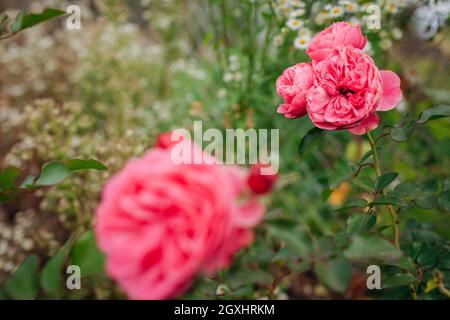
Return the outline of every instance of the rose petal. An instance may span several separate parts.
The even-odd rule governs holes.
[[[378,126],[379,118],[375,113],[371,114],[357,126],[347,130],[353,134],[358,135],[362,135],[374,129]]]
[[[391,71],[387,70],[381,70],[380,72],[382,81],[383,95],[380,102],[379,106],[377,107],[377,111],[387,111],[395,108],[402,98],[402,92],[400,86],[400,79],[397,74]]]

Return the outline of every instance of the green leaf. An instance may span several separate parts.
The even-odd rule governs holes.
[[[371,193],[374,191],[373,188],[373,181],[368,177],[357,177],[350,180],[350,182],[354,184],[364,190]]]
[[[318,259],[325,259],[332,255],[336,242],[334,238],[330,236],[324,236],[320,238],[314,243],[314,256]]]
[[[28,175],[23,181],[20,185],[20,188],[24,189],[31,188],[34,186],[34,181],[36,177],[31,175]]]
[[[391,138],[396,142],[402,142],[407,141],[414,131],[415,130],[416,122],[410,115],[407,115],[402,121],[402,123],[393,127],[391,130]]]
[[[432,194],[427,194],[429,195],[422,195],[415,199],[415,203],[420,207],[424,209],[431,209],[437,206],[438,200],[437,196],[436,196]]]
[[[357,214],[353,215],[348,218],[346,223],[347,225],[347,233],[351,235],[359,233],[365,231],[370,230],[376,223],[376,215],[372,214],[368,214],[366,213],[364,214]]]
[[[450,190],[447,190],[443,192],[439,195],[439,200],[438,200],[440,207],[448,211],[450,211]]]
[[[332,173],[329,178],[328,184],[331,189],[335,189],[337,187],[343,182],[349,180],[353,175],[353,167],[348,165],[349,164],[338,164],[334,169]]]
[[[358,163],[363,164],[365,160],[367,160],[371,155],[372,157],[372,150],[368,150],[363,156],[360,161],[360,162]]]
[[[337,292],[343,293],[347,290],[351,277],[352,267],[349,261],[342,257],[339,257],[334,259],[322,262],[320,261],[314,264],[314,269],[321,282],[328,287],[333,290]]]
[[[389,196],[378,196],[374,201],[370,203],[370,206],[377,205],[389,205],[404,206],[405,204],[402,200],[395,197]]]
[[[94,234],[92,231],[87,231],[77,240],[73,247],[71,255],[71,260],[72,264],[80,266],[82,276],[88,276],[93,274],[102,273],[104,270],[104,256],[97,247]]]
[[[398,175],[399,174],[395,172],[391,172],[382,175],[378,177],[375,183],[375,190],[376,192],[380,192],[395,180],[395,179]]]
[[[424,268],[432,268],[436,266],[439,262],[439,260],[444,251],[442,248],[436,247],[430,247],[432,248],[428,248],[422,252],[421,252],[417,258],[417,263],[423,267]]]
[[[348,209],[353,208],[364,208],[368,206],[368,202],[364,199],[358,199],[353,201],[338,209],[337,210],[339,211]]]
[[[46,8],[43,12],[37,14],[33,13],[22,13],[17,16],[15,20],[10,27],[11,32],[15,33],[31,27],[38,24],[50,19],[60,16],[65,14],[65,12],[57,9]]]
[[[315,143],[320,140],[320,139],[326,132],[325,130],[315,127],[311,129],[310,129],[301,140],[298,149],[299,154],[302,156],[309,150],[310,150]]]
[[[414,263],[409,256],[402,256],[401,258],[396,261],[388,262],[384,264],[395,266],[402,269],[407,271],[412,274],[416,273],[417,272],[416,267]]]
[[[396,287],[409,285],[414,283],[416,281],[416,277],[413,275],[409,273],[400,273],[392,276],[388,278],[385,282],[383,286],[384,289],[388,288],[392,288]]]
[[[428,109],[421,113],[417,122],[421,124],[423,124],[431,120],[433,120],[445,117],[450,117],[450,106],[448,105],[441,105]]]
[[[11,298],[19,300],[28,300],[33,299],[37,296],[39,287],[38,286],[38,272],[39,260],[37,256],[31,255],[25,259],[25,260],[13,274],[10,278],[6,280],[4,284],[4,288],[6,292]]]
[[[430,193],[434,193],[438,190],[439,186],[438,180],[432,179],[423,183],[420,188],[421,191]]]
[[[253,284],[268,285],[274,280],[272,276],[268,273],[262,270],[244,269],[240,269],[235,272],[230,274],[226,277],[225,281],[227,285],[234,289],[239,287],[250,283]]]
[[[17,168],[11,167],[7,167],[9,168],[6,168],[0,172],[0,190],[6,190],[11,188],[14,187],[15,180],[17,179],[20,174],[19,170]]]
[[[40,279],[40,283],[43,290],[52,298],[59,298],[61,295],[62,286],[64,282],[62,272],[63,267],[69,253],[70,243],[69,243],[63,247],[48,261],[44,267],[41,272]]]
[[[444,180],[443,184],[443,188],[444,192],[446,190],[450,190],[450,177],[448,177]]]
[[[91,169],[98,170],[107,170],[107,167],[100,162],[96,160],[92,159],[88,160],[76,159],[72,159],[67,162],[67,166],[70,171],[81,170]]]
[[[289,227],[273,226],[269,226],[269,232],[275,237],[285,242],[289,251],[297,256],[305,258],[309,254],[311,247],[311,240],[308,233],[306,229],[300,226],[293,227],[287,228]]]
[[[446,252],[448,253],[442,255],[439,260],[439,263],[437,267],[439,269],[450,269],[450,252]]]
[[[67,167],[61,162],[57,161],[54,161],[47,164],[42,168],[39,178],[36,180],[35,185],[42,186],[48,186],[56,184],[62,181],[68,177],[69,171]]]
[[[391,261],[399,259],[402,255],[401,251],[388,241],[378,236],[372,235],[357,235],[353,237],[349,247],[344,251],[344,256],[352,260],[380,259],[384,261]]]
[[[415,183],[411,182],[403,182],[399,184],[394,188],[394,190],[395,192],[402,195],[408,195],[413,194],[417,191],[417,187]]]

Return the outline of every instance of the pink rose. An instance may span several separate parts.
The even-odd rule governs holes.
[[[348,129],[351,133],[360,135],[376,128],[378,124],[378,117],[374,112],[389,110],[397,105],[401,98],[400,81],[397,75],[390,71],[379,71],[370,56],[358,49],[348,46],[337,46],[329,57],[319,62],[314,62],[313,67],[315,75],[315,84],[308,94],[308,113],[311,120],[317,127],[328,130],[335,130]]]
[[[176,296],[184,292],[198,273],[210,274],[221,268],[229,265],[235,252],[251,243],[253,234],[249,229],[257,224],[261,219],[264,211],[262,205],[252,197],[242,202],[244,194],[248,194],[246,173],[236,166],[217,164],[174,164],[171,160],[171,148],[153,148],[142,158],[129,161],[123,169],[108,181],[103,191],[101,202],[97,210],[95,230],[99,246],[106,255],[106,267],[109,274],[118,281],[127,294],[133,299],[162,299]],[[201,151],[189,141],[180,141],[192,145],[193,157]],[[203,158],[211,156],[203,154]]]
[[[281,76],[277,79],[276,84],[278,94],[284,99],[284,104],[280,105],[277,111],[278,113],[282,113],[287,118],[296,118],[304,116],[306,113],[306,96],[308,91],[313,84],[314,77],[312,68],[310,63],[300,63],[286,69]]]
[[[363,49],[367,41],[366,37],[364,37],[359,26],[353,26],[346,22],[337,22],[324,30],[315,36],[310,43],[306,52],[313,61],[320,61],[326,58],[333,53],[333,49],[337,46],[345,45],[347,46],[351,46],[358,49]]]

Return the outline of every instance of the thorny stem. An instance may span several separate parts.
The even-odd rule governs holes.
[[[397,249],[400,249],[400,239],[399,226],[397,213],[393,210],[392,206],[388,205],[387,207],[391,218],[392,223],[393,233],[394,243]],[[367,132],[367,136],[371,147],[373,159],[374,161],[375,170],[377,177],[381,176],[381,172],[379,160],[378,155],[376,148],[376,143],[373,138],[370,132]]]

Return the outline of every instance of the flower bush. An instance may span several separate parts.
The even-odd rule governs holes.
[[[0,87],[0,299],[165,299],[448,299],[450,286],[449,247],[450,144],[448,82],[448,11],[445,5],[413,1],[152,1],[95,1],[88,6],[81,2],[82,30],[66,30],[64,12],[70,1],[41,0],[22,6],[0,4]],[[175,166],[170,159],[170,131],[181,127],[194,132],[193,122],[202,120],[203,129],[279,129],[279,172],[261,176],[262,164],[227,165],[218,163]],[[66,285],[68,265],[80,266],[82,289],[70,290]],[[381,272],[380,290],[367,287],[369,265],[379,265]],[[48,18],[37,23],[32,18],[42,14]],[[195,152],[213,157],[196,146]]]

